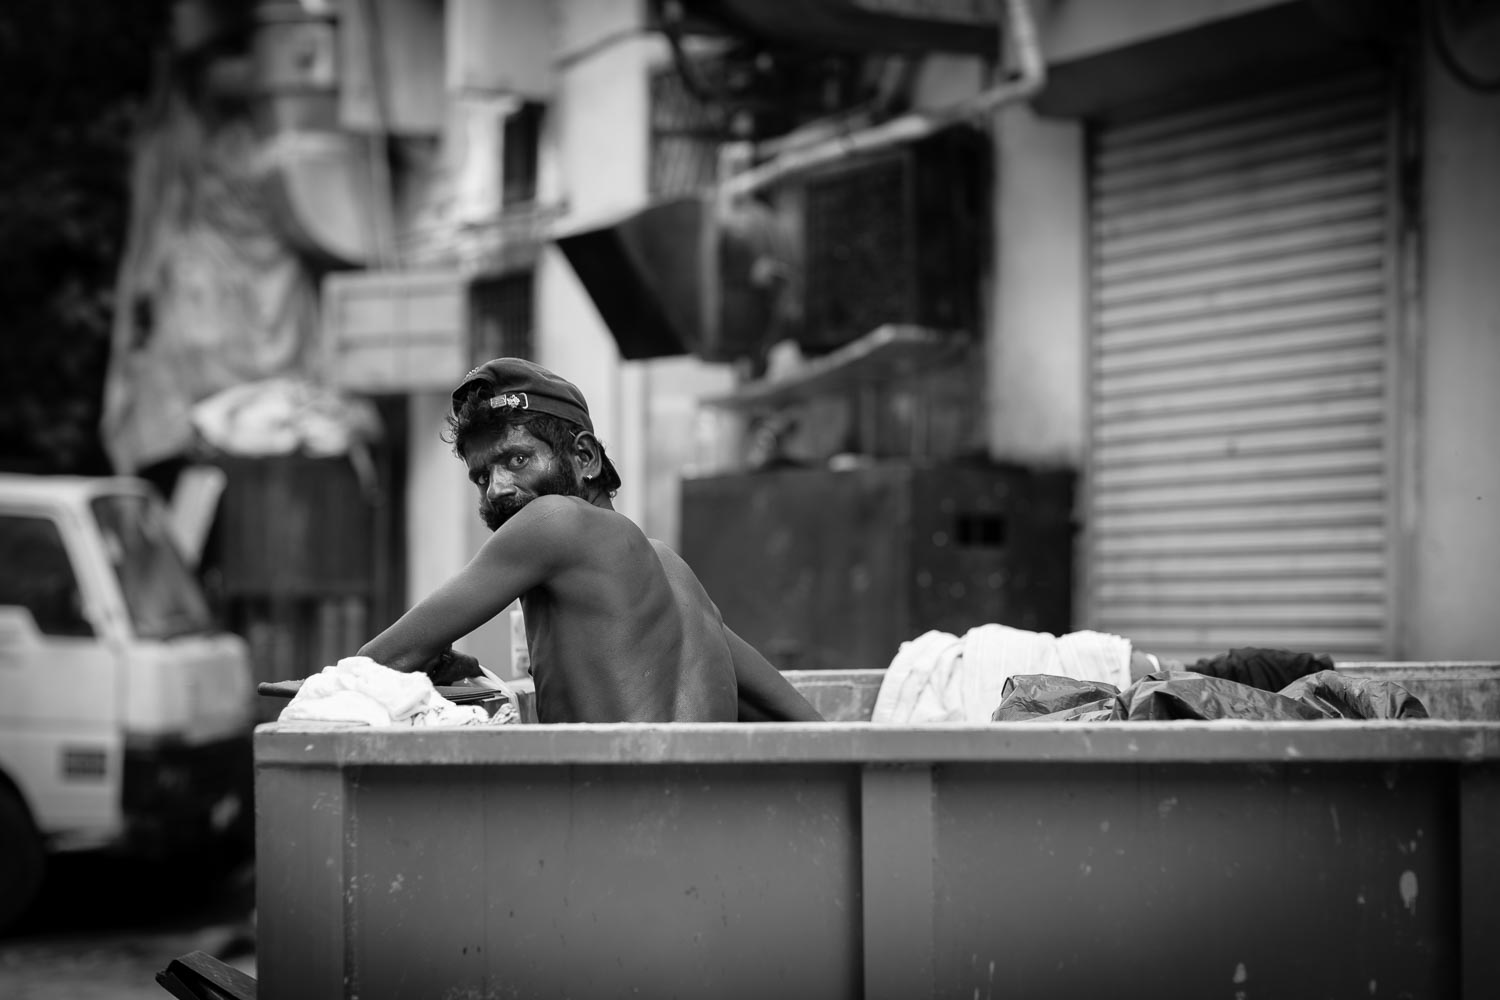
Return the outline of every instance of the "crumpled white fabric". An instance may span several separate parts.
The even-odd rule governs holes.
[[[227,454],[247,456],[281,455],[301,451],[314,456],[339,456],[380,438],[382,430],[374,405],[303,377],[282,376],[232,386],[194,403],[189,414],[193,427],[206,443]]]
[[[346,722],[378,726],[394,725],[420,727],[510,723],[518,720],[512,697],[492,717],[478,705],[458,705],[439,694],[426,674],[398,672],[368,657],[346,657],[305,680],[297,692],[278,717],[278,721]],[[510,696],[506,686],[486,670],[496,689]]]
[[[901,724],[955,722],[988,722],[1002,699],[1001,692],[1008,677],[1023,674],[1045,674],[1108,682],[1122,689],[1129,685],[1131,641],[1116,635],[1086,630],[1056,636],[1043,632],[1032,632],[998,624],[987,624],[970,629],[962,638],[935,629],[902,644],[884,675],[872,715],[872,722]]]

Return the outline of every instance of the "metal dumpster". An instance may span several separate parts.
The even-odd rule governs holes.
[[[1327,996],[1490,997],[1500,979],[1500,837],[1500,722],[1203,722],[894,727],[855,722],[802,725],[554,726],[414,731],[267,724],[256,733],[260,997],[402,997],[816,997]]]

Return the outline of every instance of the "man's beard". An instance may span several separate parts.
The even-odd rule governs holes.
[[[565,467],[560,467],[537,483],[535,491],[518,490],[515,495],[492,503],[487,496],[482,496],[479,503],[479,514],[490,531],[496,530],[528,503],[542,495],[583,496],[572,469]]]

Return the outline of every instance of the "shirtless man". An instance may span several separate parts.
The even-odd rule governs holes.
[[[633,522],[613,509],[611,499],[621,480],[594,433],[584,397],[573,384],[526,360],[500,357],[470,371],[453,394],[448,426],[454,448],[479,492],[479,513],[492,533],[469,564],[358,652],[402,672],[424,669],[440,683],[478,672],[474,659],[451,652],[450,645],[521,598],[540,722],[815,721],[822,718],[777,670],[729,628],[687,564],[665,545],[647,538]]]

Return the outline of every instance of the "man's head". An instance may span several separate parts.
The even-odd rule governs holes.
[[[481,365],[466,375],[452,395],[447,435],[480,491],[480,514],[492,531],[536,496],[553,493],[593,498],[601,494],[613,495],[622,483],[595,434],[583,395],[573,384],[538,365],[522,359],[500,358]]]

